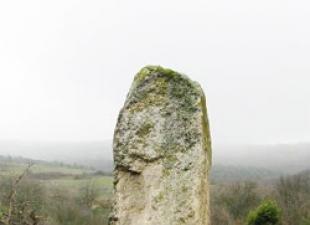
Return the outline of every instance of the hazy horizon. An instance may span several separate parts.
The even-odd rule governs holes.
[[[309,170],[310,150],[310,143],[305,144],[259,145],[236,145],[214,146],[212,156],[213,166],[231,166],[239,168],[258,168],[287,173],[296,173],[305,170]],[[105,171],[112,171],[113,163],[112,145],[111,140],[107,142],[93,142],[57,143],[45,143],[41,142],[37,143],[29,142],[12,142],[6,143],[0,141],[0,156],[22,157],[35,160],[55,161],[65,163],[96,167]]]
[[[308,10],[310,3],[304,0],[296,1],[265,0],[257,2],[241,0],[234,1],[224,0],[197,1],[193,2],[175,0],[150,2],[139,0],[129,2],[119,1],[93,1],[77,0],[44,2],[36,0],[24,1],[1,1],[0,6],[0,106],[0,140],[64,142],[71,141],[78,142],[111,140],[119,111],[122,106],[134,75],[142,67],[149,64],[162,65],[186,74],[201,84],[206,93],[213,142],[215,146],[225,144],[269,144],[310,142],[310,91],[309,87],[310,33],[307,22],[310,18]]]

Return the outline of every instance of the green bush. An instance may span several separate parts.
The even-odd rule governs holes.
[[[306,219],[304,218],[301,223],[300,225],[310,225],[310,218]]]
[[[276,203],[277,202],[271,201],[264,201],[263,203],[254,210],[249,213],[247,220],[247,225],[275,225],[279,223],[280,219],[281,210],[280,209]]]

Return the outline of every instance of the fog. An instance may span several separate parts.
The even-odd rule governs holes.
[[[185,73],[193,79],[201,83],[206,93],[213,141],[214,146],[226,144],[270,144],[310,142],[310,75],[310,32],[308,24],[310,20],[310,2],[303,0],[265,0],[257,1],[241,0],[231,1],[227,0],[189,1],[176,0],[164,1],[123,1],[119,0],[93,1],[70,0],[41,1],[37,0],[17,1],[0,1],[0,139],[4,141],[75,142],[111,140],[117,116],[122,105],[134,75],[142,66],[150,64],[161,65]]]

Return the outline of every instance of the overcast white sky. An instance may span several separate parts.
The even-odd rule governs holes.
[[[185,73],[202,84],[208,98],[208,105],[214,144],[236,143],[240,144],[302,142],[310,142],[310,4],[308,0],[155,0],[151,1],[145,0],[55,0],[51,1],[33,0],[0,0],[0,139],[5,140],[76,141],[100,141],[112,138],[116,119],[135,73],[145,64],[158,64]]]

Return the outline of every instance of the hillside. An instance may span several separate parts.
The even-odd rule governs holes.
[[[210,177],[211,181],[211,183],[217,183],[243,181],[253,181],[257,182],[260,181],[264,181],[274,179],[279,177],[284,174],[279,172],[266,169],[262,168],[254,167],[234,166],[214,165],[211,171]]]
[[[297,173],[304,170],[310,169],[310,144],[303,143],[305,144],[292,144],[270,145],[244,146],[221,146],[215,147],[213,152],[214,156],[214,164],[217,165],[217,164],[229,166],[248,167],[252,167],[263,168],[277,173],[286,174],[292,174]]]
[[[69,164],[77,164],[95,168],[99,170],[106,171],[112,171],[112,157],[111,142],[62,142],[58,143],[40,142],[33,142],[35,143],[27,142],[1,141],[0,144],[0,155],[4,155],[15,156],[15,157],[20,156],[36,160],[55,161],[61,162]]]

